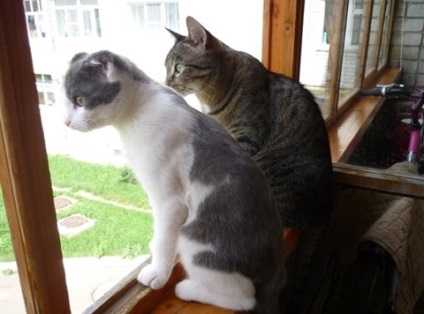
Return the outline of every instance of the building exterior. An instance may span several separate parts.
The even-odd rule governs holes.
[[[263,1],[259,0],[250,1],[236,0],[229,1],[217,0],[198,1],[194,0],[83,0],[24,0],[28,30],[40,104],[51,105],[59,101],[61,93],[61,82],[69,61],[75,53],[83,51],[90,52],[106,49],[124,55],[132,60],[144,71],[153,78],[162,82],[165,77],[164,59],[174,40],[164,27],[186,34],[185,17],[190,14],[206,27],[213,25],[213,34],[237,49],[247,51],[261,59]],[[218,17],[221,23],[215,23]],[[237,20],[233,19],[237,15]]]

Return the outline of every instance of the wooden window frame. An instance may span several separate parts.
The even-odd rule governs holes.
[[[376,39],[377,44],[372,59],[375,65],[370,72],[365,74],[369,42],[369,32],[371,25],[374,0],[366,1],[363,15],[365,28],[363,41],[359,52],[360,58],[359,63],[360,69],[355,90],[341,102],[339,102],[339,84],[341,73],[346,26],[349,6],[349,1],[341,0],[332,1],[333,11],[337,10],[338,14],[334,14],[335,18],[332,22],[334,34],[333,45],[329,60],[330,75],[331,79],[328,86],[329,93],[324,106],[329,106],[330,117],[325,117],[329,127],[336,122],[343,113],[349,109],[357,99],[360,88],[370,87],[384,72],[388,63],[388,56],[386,56],[384,64],[379,66],[378,61],[379,53],[382,48],[385,54],[389,54],[388,46],[390,45],[395,9],[396,0],[391,0],[390,5],[389,26],[387,32],[389,36],[385,43],[385,47],[380,47],[382,40],[385,15],[385,8],[389,0],[382,0],[381,2]],[[299,81],[303,18],[304,1],[276,0],[264,0],[264,17],[262,62],[270,70],[287,76]]]

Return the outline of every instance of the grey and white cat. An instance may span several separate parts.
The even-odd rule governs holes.
[[[302,228],[321,225],[327,223],[332,210],[332,168],[328,138],[325,125],[319,109],[311,93],[300,84],[284,76],[268,71],[257,59],[246,53],[232,49],[215,37],[192,17],[187,17],[188,36],[184,36],[170,30],[176,41],[166,57],[165,63],[167,70],[166,84],[184,95],[194,93],[199,99],[204,107],[206,113],[221,123],[256,161],[268,179],[284,226]]]
[[[137,280],[154,289],[162,288],[169,278],[178,254],[188,277],[176,286],[176,294],[180,299],[197,301],[235,310],[254,310],[259,313],[279,313],[279,294],[284,284],[286,275],[284,266],[281,227],[271,193],[265,177],[252,159],[218,123],[187,105],[183,98],[170,89],[152,80],[127,59],[108,51],[102,51],[91,54],[81,53],[74,56],[65,77],[66,104],[65,125],[83,132],[109,125],[115,127],[120,135],[125,153],[132,168],[148,194],[154,217],[154,235],[150,245],[152,260],[150,264],[141,270]]]

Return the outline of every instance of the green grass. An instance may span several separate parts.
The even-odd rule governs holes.
[[[124,168],[94,164],[78,161],[62,156],[49,156],[50,171],[53,186],[60,189],[55,189],[54,196],[66,196],[76,201],[73,205],[57,212],[57,218],[60,219],[78,213],[95,220],[95,226],[73,237],[61,236],[62,253],[64,257],[100,256],[115,256],[132,257],[148,253],[147,245],[152,236],[153,218],[148,211],[149,207],[147,197],[141,188],[139,184],[135,184],[128,180],[128,170]],[[3,202],[0,198],[0,261],[13,261],[14,256]],[[107,201],[115,201],[118,205],[111,205],[102,201],[96,201],[80,196],[79,191],[88,192]],[[119,204],[129,205],[144,210],[140,211],[125,208]]]
[[[127,179],[127,169],[108,165],[102,165],[78,161],[64,156],[54,155],[49,157],[50,174],[53,186],[61,188],[70,188],[72,192],[83,191],[99,196],[103,196],[107,199],[143,208],[149,208],[147,197],[141,188],[139,184],[131,184]]]

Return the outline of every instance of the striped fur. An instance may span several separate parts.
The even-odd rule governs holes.
[[[257,162],[269,180],[284,226],[303,228],[326,223],[332,210],[331,183],[331,162],[328,138],[325,125],[318,106],[311,93],[300,84],[284,76],[269,72],[258,60],[246,53],[234,50],[217,39],[195,20],[188,16],[187,23],[189,34],[185,36],[170,31],[177,39],[166,58],[167,75],[166,83],[183,95],[194,93],[207,109],[207,113],[221,123],[241,145]]]

